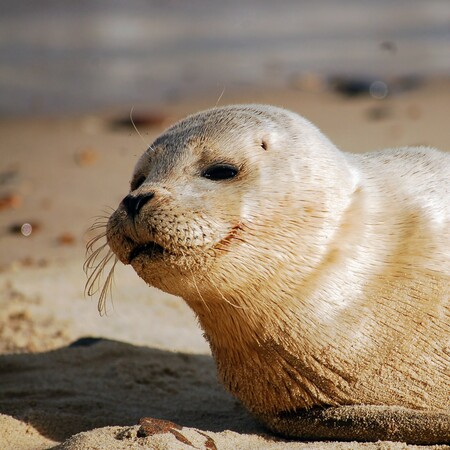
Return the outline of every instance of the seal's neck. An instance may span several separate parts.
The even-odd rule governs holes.
[[[265,309],[236,307],[240,299],[227,298],[229,302],[212,302],[207,307],[203,304],[191,304],[197,315],[216,361],[219,377],[227,389],[238,398],[255,414],[262,415],[300,407],[308,407],[319,404],[331,404],[334,400],[329,397],[325,389],[308,380],[308,375],[318,370],[324,371],[324,367],[315,367],[318,363],[314,359],[315,349],[308,340],[308,327],[297,320],[300,316],[289,311],[289,306],[284,310],[264,297]],[[333,372],[328,378],[333,379]]]

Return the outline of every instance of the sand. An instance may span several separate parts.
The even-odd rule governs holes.
[[[134,163],[145,147],[165,126],[189,113],[214,105],[221,92],[181,101],[177,104],[136,105],[141,138],[126,123],[129,109],[87,116],[5,120],[0,122],[1,148],[0,187],[0,449],[174,449],[178,448],[239,449],[261,448],[276,449],[390,449],[421,448],[400,443],[303,443],[283,440],[267,433],[217,382],[213,360],[193,314],[182,300],[147,287],[129,267],[118,267],[107,317],[99,317],[95,300],[84,296],[85,276],[82,269],[89,226],[97,215],[107,214],[108,208],[115,207],[125,194]],[[380,101],[369,96],[349,97],[323,88],[322,80],[296,80],[289,88],[277,89],[246,88],[241,91],[225,93],[219,104],[250,102],[270,103],[293,109],[316,123],[340,148],[350,151],[367,151],[390,146],[424,144],[450,151],[448,127],[448,106],[450,102],[450,82],[445,80],[429,81],[411,91],[398,93]],[[164,427],[160,433],[146,435],[138,424],[141,417],[166,419],[177,425]],[[31,224],[31,234],[27,235],[26,223]]]

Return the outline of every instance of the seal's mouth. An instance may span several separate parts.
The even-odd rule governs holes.
[[[134,260],[141,256],[145,256],[149,260],[159,260],[166,256],[173,257],[177,255],[170,251],[169,251],[164,247],[154,241],[150,241],[146,243],[141,244],[126,237],[127,247],[131,249],[123,260],[124,264],[132,264]],[[232,227],[228,234],[214,245],[211,247],[217,250],[224,251],[228,251],[231,244],[235,241],[245,241],[241,235],[245,225],[239,223]]]
[[[159,256],[161,256],[165,253],[165,249],[160,245],[152,241],[145,244],[136,246],[130,253],[128,259],[131,264],[134,259],[141,255],[145,254],[148,257],[153,259]]]

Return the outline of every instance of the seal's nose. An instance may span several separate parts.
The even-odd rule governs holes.
[[[139,214],[140,211],[143,206],[154,197],[154,193],[148,191],[148,193],[136,195],[128,194],[122,201],[122,202],[128,214],[132,217],[134,217]]]

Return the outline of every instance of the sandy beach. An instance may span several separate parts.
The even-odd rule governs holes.
[[[260,448],[277,449],[400,449],[421,447],[399,443],[304,443],[283,440],[267,433],[217,382],[214,363],[193,314],[183,301],[146,286],[129,267],[118,267],[107,315],[101,317],[97,311],[97,297],[89,298],[84,293],[86,278],[83,269],[86,243],[92,235],[88,230],[96,216],[109,214],[125,194],[134,163],[147,146],[166,126],[190,113],[216,105],[221,90],[173,102],[137,105],[134,112],[141,136],[129,125],[129,109],[69,117],[4,119],[0,122],[1,148],[0,191],[0,449],[175,449],[179,448],[238,449]],[[352,96],[338,91],[318,78],[300,78],[281,88],[248,87],[224,91],[219,105],[252,102],[273,104],[294,110],[311,120],[344,151],[359,152],[408,145],[428,145],[450,151],[448,124],[450,97],[450,81],[439,78],[424,79],[410,90],[397,89],[381,100],[369,95]],[[176,425],[153,435],[146,435],[138,424],[141,417],[165,419]]]

